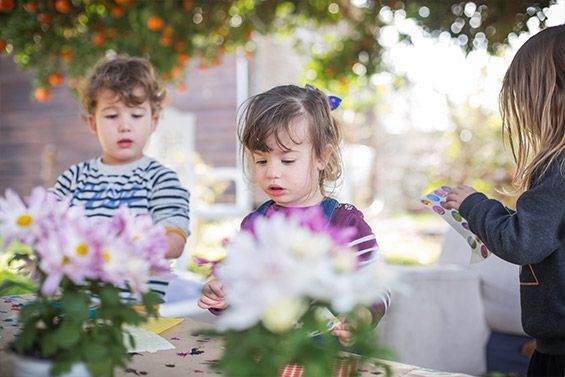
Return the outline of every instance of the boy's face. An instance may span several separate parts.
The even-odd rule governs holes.
[[[98,94],[98,99],[95,114],[88,114],[87,121],[90,131],[98,137],[102,150],[102,159],[104,163],[112,165],[128,164],[137,160],[143,156],[143,150],[150,136],[157,126],[159,116],[153,115],[148,100],[139,106],[129,107],[112,91],[107,89],[102,89]],[[134,95],[143,95],[143,89],[139,87],[134,90]]]
[[[283,134],[279,135],[281,142],[291,150],[285,151],[277,145],[274,134],[269,137],[267,144],[272,151],[264,152],[257,151],[253,153],[254,170],[255,176],[260,187],[267,195],[279,205],[286,207],[305,207],[319,204],[323,198],[318,184],[319,176],[319,171],[325,167],[326,163],[323,159],[315,157],[312,146],[308,136],[308,123],[302,119],[295,122],[291,127],[292,137]]]

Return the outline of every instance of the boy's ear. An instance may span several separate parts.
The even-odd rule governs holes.
[[[97,128],[96,121],[94,115],[90,114],[86,116],[86,121],[88,125],[89,129],[92,134],[97,135]]]
[[[159,122],[159,115],[154,115],[152,116],[151,125],[151,133],[153,133],[157,127]]]

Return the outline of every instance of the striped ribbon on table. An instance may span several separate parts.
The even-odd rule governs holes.
[[[357,369],[357,364],[356,360],[341,359],[337,361],[333,376],[334,377],[350,377]],[[299,364],[288,364],[279,370],[279,377],[304,377],[304,367]]]

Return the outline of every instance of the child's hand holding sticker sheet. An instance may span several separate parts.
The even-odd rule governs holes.
[[[490,252],[480,239],[473,233],[469,229],[468,223],[465,221],[456,209],[449,209],[445,208],[445,203],[446,197],[451,188],[451,187],[444,185],[425,195],[421,200],[421,202],[443,218],[446,222],[465,238],[472,251],[470,261],[470,263],[475,263],[483,260],[489,256]]]

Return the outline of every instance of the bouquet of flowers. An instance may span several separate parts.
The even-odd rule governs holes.
[[[134,338],[123,328],[125,324],[137,325],[145,321],[148,314],[155,314],[154,305],[161,301],[156,293],[149,292],[146,283],[150,276],[167,274],[170,266],[164,256],[167,249],[165,230],[154,224],[149,216],[136,216],[125,207],[118,209],[114,217],[106,220],[94,220],[85,216],[82,207],[70,207],[68,202],[58,201],[43,188],[36,188],[25,201],[9,189],[4,197],[0,197],[0,236],[4,250],[11,244],[12,255],[11,262],[19,261],[19,268],[28,273],[37,283],[36,299],[20,311],[22,328],[12,347],[17,354],[53,360],[51,373],[57,375],[69,370],[73,364],[83,362],[93,376],[111,376],[116,366],[125,367],[130,357],[127,350]],[[147,314],[141,313],[120,299],[120,291],[127,287],[133,296],[143,302]]]
[[[218,365],[228,376],[269,376],[284,375],[289,366],[300,371],[296,376],[332,376],[342,356],[347,355],[357,363],[368,358],[390,356],[390,352],[378,344],[373,324],[361,317],[359,308],[366,308],[380,301],[393,276],[379,261],[358,270],[355,252],[346,246],[352,229],[332,229],[320,209],[314,209],[292,212],[287,216],[277,214],[257,219],[251,232],[241,231],[227,246],[227,257],[218,267],[216,275],[223,285],[228,307],[218,319],[218,326],[226,338],[225,350]],[[349,326],[353,341],[346,346],[331,334],[331,328],[343,321]]]

